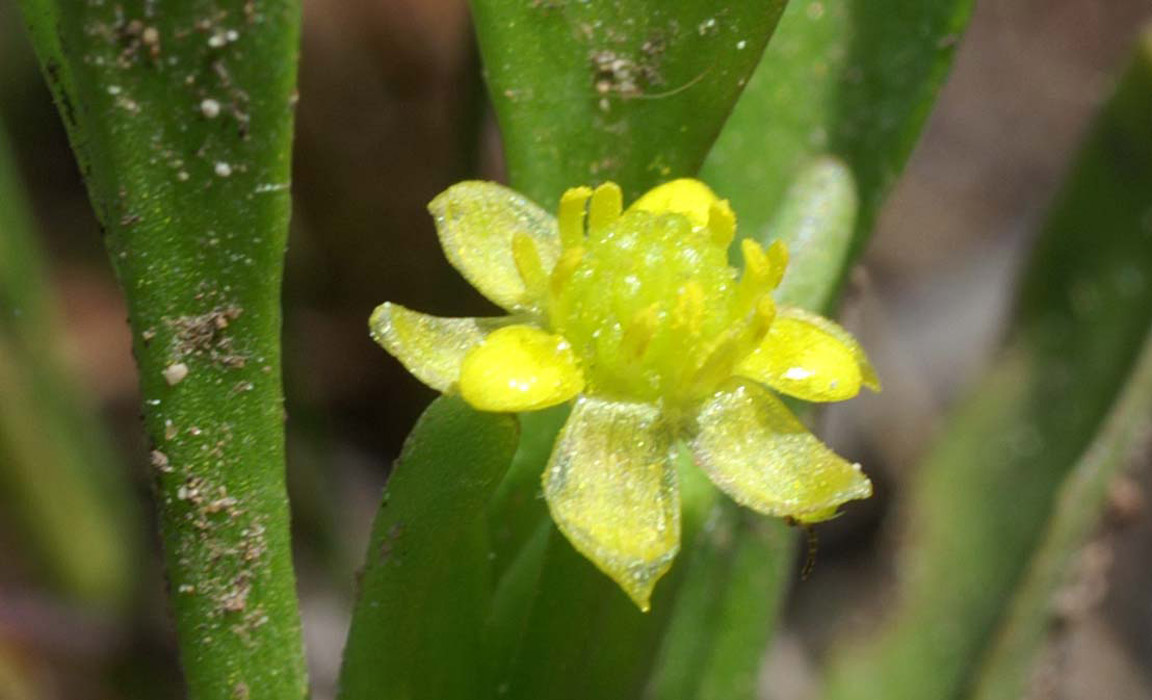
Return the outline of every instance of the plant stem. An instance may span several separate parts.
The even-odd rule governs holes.
[[[21,0],[33,43],[66,125],[127,301],[144,402],[145,425],[153,445],[158,514],[189,696],[195,700],[296,699],[307,694],[289,537],[289,515],[284,479],[283,413],[280,374],[280,282],[290,206],[289,173],[300,9],[295,0],[136,0],[120,3],[78,3],[61,0]]]

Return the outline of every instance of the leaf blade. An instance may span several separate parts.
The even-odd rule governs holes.
[[[430,406],[411,433],[386,488],[373,530],[344,657],[339,697],[343,700],[426,698],[474,698],[483,679],[481,635],[490,592],[489,551],[484,524],[485,506],[511,461],[518,439],[518,427],[512,415],[476,412],[458,398],[442,397]]]

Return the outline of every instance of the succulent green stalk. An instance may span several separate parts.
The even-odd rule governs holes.
[[[33,44],[57,102],[104,233],[104,241],[126,297],[140,379],[170,594],[189,694],[193,700],[297,700],[307,694],[290,547],[284,468],[284,417],[280,373],[280,286],[290,204],[290,161],[300,9],[294,0],[136,0],[120,3],[21,0]]]

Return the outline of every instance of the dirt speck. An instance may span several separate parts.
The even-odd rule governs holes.
[[[592,69],[595,90],[601,97],[601,108],[607,111],[608,97],[617,97],[626,99],[639,97],[654,87],[664,84],[662,61],[666,49],[665,42],[657,36],[647,39],[637,50],[630,51],[623,48],[600,48],[589,51],[589,61]]]
[[[200,315],[176,317],[165,322],[174,332],[172,353],[176,362],[180,362],[188,358],[204,358],[220,366],[232,368],[241,368],[246,364],[246,357],[235,350],[233,340],[226,332],[230,323],[242,315],[242,309],[234,306],[225,306]]]
[[[221,106],[218,100],[210,98],[204,98],[200,104],[200,109],[201,113],[205,118],[212,119],[216,118],[221,113]]]
[[[188,365],[182,362],[169,364],[162,372],[163,376],[166,382],[169,386],[175,386],[183,381],[189,375],[189,369]]]
[[[170,473],[174,471],[167,455],[159,450],[153,450],[150,454],[150,461],[152,466],[157,470],[164,473]]]
[[[241,612],[246,609],[248,597],[251,591],[251,584],[246,576],[240,575],[236,579],[232,588],[225,593],[221,600],[221,609],[228,612]]]
[[[386,565],[396,552],[397,545],[403,534],[405,528],[403,522],[398,522],[393,524],[387,531],[379,547],[380,563]]]

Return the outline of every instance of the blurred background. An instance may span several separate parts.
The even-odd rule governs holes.
[[[443,260],[425,203],[460,178],[501,178],[499,135],[486,104],[465,0],[306,0],[297,130],[294,217],[285,287],[285,355],[290,475],[305,630],[316,699],[331,699],[359,563],[382,485],[402,439],[432,395],[369,340],[365,320],[383,299],[442,315],[478,315],[490,309]],[[901,489],[949,407],[987,362],[998,342],[1020,262],[1096,109],[1108,95],[1142,24],[1152,19],[1151,0],[982,0],[923,139],[884,211],[864,262],[853,276],[842,318],[862,338],[885,380],[885,392],[838,406],[821,417],[823,433],[838,451],[866,464],[879,495],[818,530],[820,544],[813,576],[793,586],[784,629],[765,665],[764,698],[802,700],[812,695],[812,671],[835,636],[869,630],[891,596]],[[92,405],[109,440],[108,478],[130,479],[141,516],[127,532],[128,551],[140,551],[133,608],[112,610],[69,594],[47,570],[13,504],[0,493],[0,689],[24,687],[36,698],[73,700],[181,697],[180,676],[149,512],[148,450],[138,415],[139,400],[125,313],[73,157],[11,0],[0,0],[0,118],[16,154],[61,314],[63,369],[75,379],[78,406]],[[1093,556],[1094,587],[1062,633],[1064,655],[1034,697],[1152,699],[1152,510],[1141,505],[1150,483],[1122,483],[1115,498],[1134,515]],[[79,528],[69,534],[81,548],[91,533]]]

